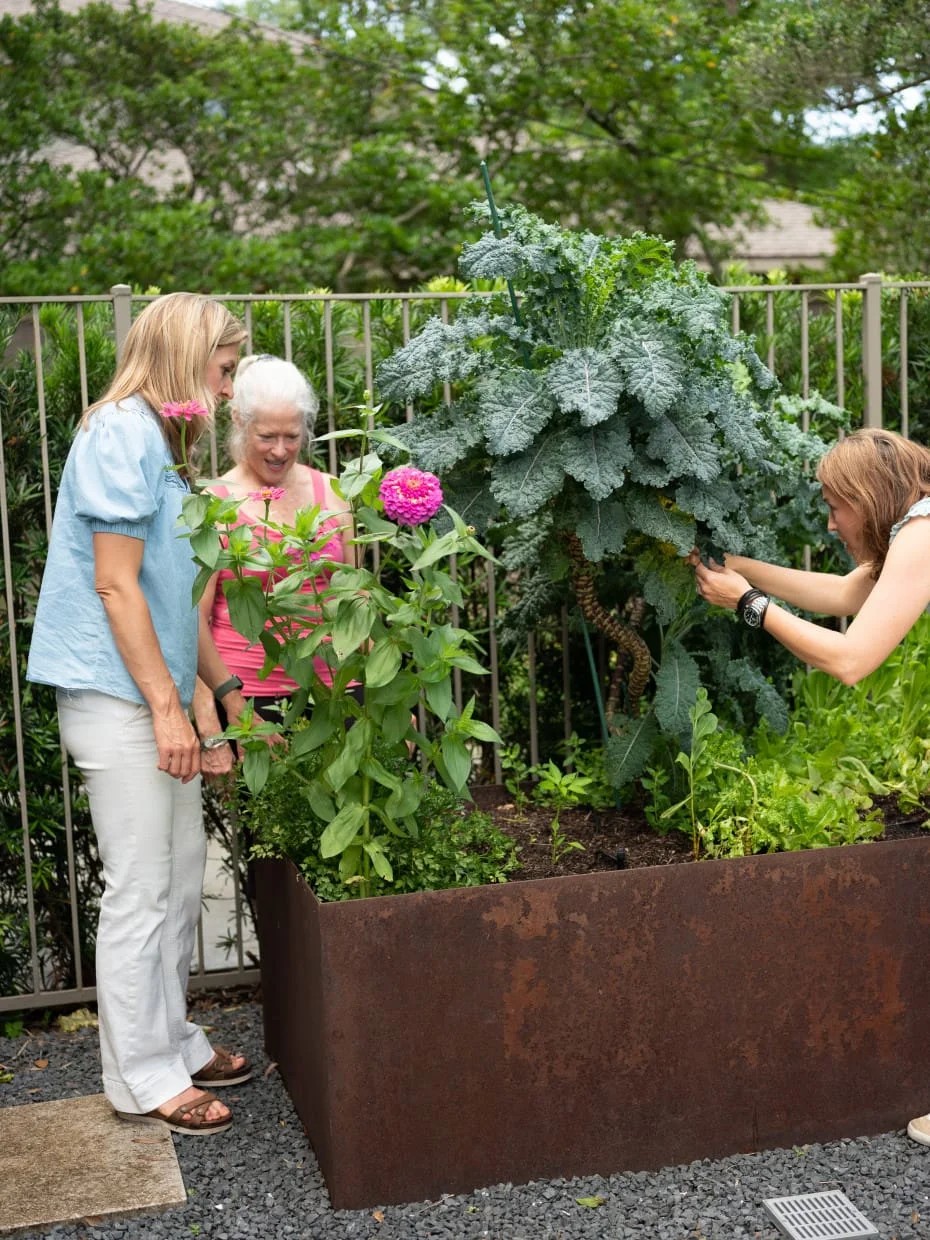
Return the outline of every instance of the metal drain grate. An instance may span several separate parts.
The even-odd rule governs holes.
[[[859,1240],[879,1236],[879,1232],[859,1211],[841,1191],[824,1192],[763,1200],[763,1205],[781,1231],[791,1240]]]

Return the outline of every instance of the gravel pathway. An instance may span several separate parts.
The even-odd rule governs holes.
[[[883,1240],[930,1238],[930,1150],[910,1142],[903,1132],[709,1161],[653,1172],[500,1185],[433,1201],[361,1211],[332,1211],[313,1153],[276,1072],[262,1073],[268,1062],[263,1050],[260,1006],[250,1000],[200,1006],[196,1019],[215,1030],[216,1041],[245,1050],[259,1066],[257,1077],[247,1085],[223,1093],[237,1115],[232,1130],[213,1139],[174,1138],[189,1199],[186,1207],[130,1220],[61,1226],[39,1233],[58,1240],[98,1240],[209,1237],[213,1240],[272,1240],[289,1236],[320,1240],[378,1237],[382,1240],[758,1240],[779,1240],[781,1234],[762,1209],[763,1198],[840,1189],[873,1224]],[[18,1039],[0,1038],[0,1062],[15,1074],[12,1081],[0,1086],[0,1106],[100,1093],[96,1030],[85,1028],[73,1033],[37,1031]]]

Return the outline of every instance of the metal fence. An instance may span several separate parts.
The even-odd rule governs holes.
[[[69,975],[52,966],[33,895],[48,878],[34,864],[36,839],[24,758],[27,721],[21,672],[23,651],[41,563],[17,563],[10,517],[22,495],[41,496],[40,542],[51,526],[55,481],[62,463],[49,450],[66,419],[68,433],[79,410],[97,396],[139,306],[152,299],[116,284],[107,296],[0,298],[9,333],[0,373],[17,377],[0,387],[0,533],[3,568],[0,657],[10,670],[9,702],[0,703],[0,744],[0,814],[6,819],[4,837],[22,844],[22,890],[0,892],[0,930],[5,944],[17,939],[23,952],[25,982],[3,984],[10,993],[0,994],[0,1012],[92,1001],[95,989],[83,979],[81,910],[92,861],[75,851],[71,779],[65,754],[60,752],[60,867],[54,879],[59,888],[59,932],[71,937]],[[807,397],[814,391],[852,410],[867,426],[893,425],[904,433],[924,434],[924,389],[930,374],[930,281],[890,282],[869,273],[853,284],[770,285],[763,282],[730,287],[733,331],[751,331],[759,354],[779,377],[785,390]],[[343,427],[366,391],[374,393],[377,362],[407,340],[429,314],[448,319],[465,292],[450,290],[404,294],[235,295],[222,298],[247,325],[247,350],[279,352],[308,372],[321,397],[321,431]],[[209,915],[203,923],[192,987],[225,987],[257,980],[257,963],[247,946],[252,927],[234,880],[229,929],[221,933]],[[521,659],[525,688],[525,744],[531,764],[543,758],[538,712],[540,659],[545,659],[560,701],[561,730],[566,739],[573,730],[573,683],[568,656],[566,613],[544,652],[531,634]],[[499,731],[502,723],[501,669],[495,629],[501,582],[483,568],[484,579],[469,583],[482,594],[481,625],[489,669],[488,718]],[[16,395],[26,384],[31,422],[13,435],[8,424]],[[225,938],[229,959],[211,965],[211,938]],[[210,468],[215,474],[222,463],[222,445],[211,441]],[[488,775],[501,780],[500,753],[489,754]],[[336,442],[330,440],[324,467],[338,471]],[[22,434],[30,438],[27,467],[22,466]],[[459,679],[455,690],[461,706],[463,687]],[[31,572],[33,587],[22,586]]]

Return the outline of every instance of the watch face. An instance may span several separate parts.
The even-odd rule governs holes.
[[[754,598],[747,603],[744,610],[744,620],[749,627],[757,628],[760,627],[765,610],[767,600],[763,598]]]
[[[226,738],[221,735],[217,735],[205,739],[202,743],[202,748],[207,749],[214,749],[226,744]]]

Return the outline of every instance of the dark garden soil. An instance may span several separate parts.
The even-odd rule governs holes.
[[[582,808],[563,810],[559,815],[560,830],[565,840],[578,842],[583,848],[566,850],[553,862],[550,830],[554,815],[554,810],[530,804],[517,807],[505,791],[488,788],[474,791],[479,807],[492,815],[497,826],[519,844],[520,866],[508,875],[508,881],[514,881],[649,866],[690,862],[694,860],[690,837],[676,831],[663,835],[652,829],[646,821],[641,802],[632,802],[620,808],[601,811]],[[875,800],[884,815],[886,840],[916,837],[927,832],[921,824],[930,821],[930,800],[923,810],[900,811],[892,798]]]

